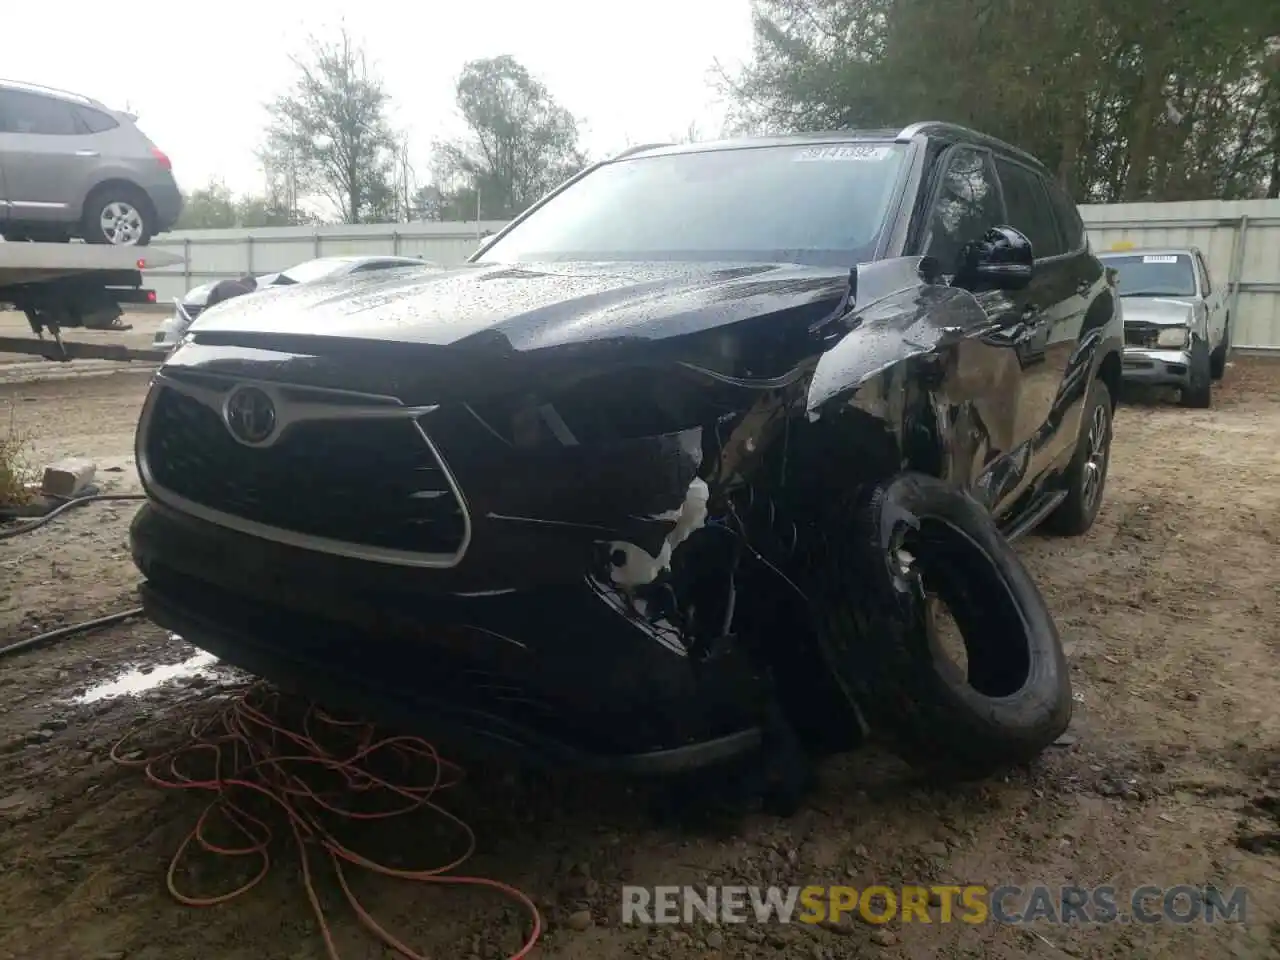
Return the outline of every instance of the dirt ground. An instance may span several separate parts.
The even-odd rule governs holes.
[[[643,817],[642,791],[570,777],[535,778],[482,769],[448,805],[475,827],[479,850],[467,870],[518,885],[544,907],[551,926],[536,955],[559,958],[910,958],[1280,958],[1280,419],[1280,364],[1235,362],[1208,412],[1148,400],[1121,407],[1105,508],[1092,534],[1075,542],[1032,536],[1020,547],[1049,599],[1067,646],[1077,703],[1071,733],[1030,771],[960,789],[928,785],[873,747],[827,763],[817,795],[792,819],[753,816],[714,832],[675,831]],[[131,623],[0,661],[0,956],[54,960],[300,960],[325,956],[292,853],[284,846],[264,883],[230,904],[203,909],[178,905],[165,890],[166,865],[204,806],[202,798],[150,786],[138,771],[118,768],[106,754],[124,733],[153,721],[172,734],[225,690],[223,675],[190,677],[78,706],[71,698],[135,670],[182,663],[196,652],[149,624]],[[620,885],[870,883],[976,883],[1248,886],[1248,923],[1067,926],[921,925],[622,927]],[[0,543],[0,643],[133,605],[135,576],[124,545],[131,504],[83,507],[34,533]],[[77,454],[98,458],[101,478],[112,491],[136,490],[130,442],[146,379],[137,373],[0,386],[0,413],[32,436],[34,461]],[[365,901],[411,945],[433,958],[505,957],[520,945],[521,910],[495,893],[369,878],[358,884]],[[317,867],[319,891],[344,959],[361,960],[393,956],[361,930],[325,868]],[[436,836],[425,822],[396,834],[404,858],[431,862]],[[208,858],[187,871],[206,890],[226,889],[236,866]]]

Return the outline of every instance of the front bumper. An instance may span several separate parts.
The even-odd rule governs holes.
[[[1191,359],[1189,349],[1158,349],[1126,347],[1123,353],[1122,376],[1124,381],[1153,386],[1186,386],[1189,382],[1189,374]]]
[[[324,554],[245,535],[149,502],[140,509],[129,531],[134,561],[147,579],[142,589],[144,610],[153,621],[227,661],[275,683],[380,720],[486,752],[521,755],[525,760],[654,774],[708,766],[758,748],[767,681],[744,653],[732,650],[695,664],[677,643],[623,610],[611,589],[589,580],[474,597],[434,592],[440,571],[409,569]]]
[[[162,324],[153,337],[153,346],[160,347],[174,348],[179,344],[190,324],[176,312]]]

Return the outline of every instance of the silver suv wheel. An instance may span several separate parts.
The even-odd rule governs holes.
[[[107,243],[127,246],[136,245],[142,236],[144,227],[142,213],[128,201],[118,200],[106,205],[101,212],[99,222],[102,233]]]

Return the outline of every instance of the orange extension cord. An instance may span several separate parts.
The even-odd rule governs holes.
[[[356,865],[384,876],[429,883],[477,886],[495,889],[520,902],[532,916],[532,933],[511,960],[527,957],[541,936],[541,919],[535,904],[520,890],[496,880],[452,873],[475,852],[475,835],[467,824],[434,802],[435,794],[461,782],[462,768],[440,757],[430,743],[416,737],[399,736],[375,740],[372,724],[337,720],[313,705],[294,711],[300,722],[290,726],[284,716],[292,702],[271,688],[256,684],[245,688],[220,715],[192,724],[192,742],[157,756],[131,760],[120,755],[126,744],[146,727],[137,729],[113,746],[110,758],[123,767],[142,768],[150,781],[164,788],[207,791],[215,795],[175,853],[167,873],[168,890],[182,904],[205,907],[227,902],[256,886],[271,868],[272,831],[264,820],[245,810],[244,802],[252,793],[264,797],[285,814],[297,845],[306,892],[320,928],[330,960],[340,960],[313,883],[307,845],[317,845],[327,853],[346,898],[363,925],[382,942],[409,960],[427,960],[380,925],[361,904],[348,885],[344,864]],[[461,829],[467,840],[467,850],[451,863],[429,870],[401,870],[379,864],[344,846],[322,823],[325,814],[348,820],[385,819],[425,808],[430,808]],[[261,864],[256,874],[239,888],[220,895],[197,897],[179,891],[175,875],[193,840],[207,852],[227,856],[256,856]],[[370,771],[369,767],[394,761],[407,777],[413,766],[428,766],[427,782],[405,786]],[[216,815],[245,839],[245,845],[229,846],[212,843],[207,834]],[[183,770],[198,753],[211,760],[212,775],[202,780]],[[301,774],[309,769],[312,781],[323,776],[332,782],[317,790]],[[339,803],[340,797],[359,806],[372,809],[348,809]]]

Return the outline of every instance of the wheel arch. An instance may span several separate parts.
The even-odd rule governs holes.
[[[120,176],[112,176],[97,183],[88,192],[82,205],[79,218],[82,223],[95,200],[99,197],[114,190],[127,191],[144,206],[144,213],[154,225],[158,215],[155,206],[146,190],[128,178]]]
[[[1109,288],[1103,292],[1091,303],[1086,312],[1079,339],[1082,344],[1092,340],[1097,344],[1098,354],[1094,376],[1106,385],[1110,394],[1113,411],[1118,402],[1122,379],[1123,326],[1118,314],[1118,302]],[[1115,325],[1114,335],[1109,336],[1108,327]]]
[[[1098,369],[1097,378],[1107,386],[1110,396],[1113,412],[1117,405],[1122,381],[1122,363],[1119,351],[1110,350],[1102,359]]]

